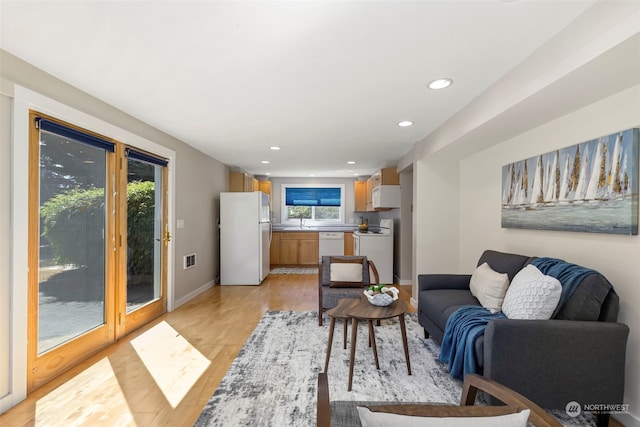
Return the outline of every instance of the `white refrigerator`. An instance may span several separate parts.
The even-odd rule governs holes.
[[[254,192],[220,192],[220,256],[221,270],[220,281],[221,285],[259,285],[270,272],[270,260],[269,253],[270,249],[271,229],[269,203],[269,196],[261,191]]]

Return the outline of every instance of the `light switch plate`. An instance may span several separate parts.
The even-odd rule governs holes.
[[[177,219],[177,223],[176,224],[177,228],[182,229],[180,228],[184,228],[184,220],[182,219]]]

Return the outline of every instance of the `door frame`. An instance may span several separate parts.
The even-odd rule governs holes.
[[[133,147],[155,153],[169,160],[168,177],[167,222],[171,235],[174,235],[176,152],[172,149],[133,133],[117,125],[105,121],[17,84],[14,86],[11,148],[12,152],[11,186],[12,194],[11,206],[12,220],[11,250],[12,290],[12,306],[10,330],[11,358],[12,368],[10,381],[10,392],[0,399],[0,410],[11,407],[27,397],[27,359],[28,289],[25,285],[28,281],[28,197],[29,143],[29,110],[33,109],[65,121],[77,124],[88,130],[110,137]],[[174,240],[167,247],[167,311],[172,311],[175,306],[175,257]],[[127,118],[123,115],[116,115],[125,124],[132,128],[141,126],[141,122]],[[149,136],[158,132],[143,124],[143,129],[148,130]]]

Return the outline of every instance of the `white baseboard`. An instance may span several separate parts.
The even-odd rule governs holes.
[[[176,301],[174,303],[174,309],[175,309],[189,301],[214,286],[216,282],[215,280],[212,280],[203,285]]]
[[[418,301],[412,297],[410,299],[410,303],[412,307],[417,308],[418,306]]]

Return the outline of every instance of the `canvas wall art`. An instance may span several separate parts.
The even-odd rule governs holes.
[[[634,128],[502,166],[502,227],[603,233],[638,235],[638,147],[639,129]]]

